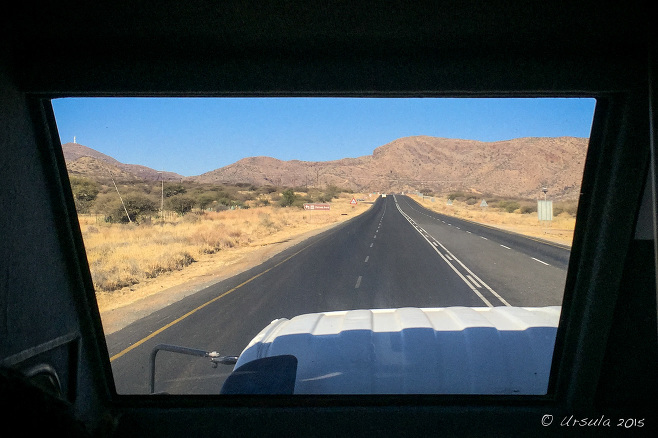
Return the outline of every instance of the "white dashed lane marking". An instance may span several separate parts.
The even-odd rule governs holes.
[[[530,257],[534,260],[545,265],[550,266],[550,264],[536,258],[532,257]]]
[[[446,223],[446,221],[429,215],[416,209],[408,203],[408,206],[415,211],[428,217],[438,222],[440,220],[441,222],[450,226],[453,226],[451,223]],[[549,263],[528,255],[528,257],[542,264],[547,266],[551,266]],[[469,234],[473,234],[485,240],[490,240],[484,236],[480,236],[471,232],[467,230],[462,230]],[[508,250],[512,250],[513,249],[505,245],[499,244],[502,247]],[[415,224],[417,223],[413,219],[409,218],[407,219]],[[454,228],[461,230],[461,227],[454,226]]]

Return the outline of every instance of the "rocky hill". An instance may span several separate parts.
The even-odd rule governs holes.
[[[112,157],[97,151],[89,147],[75,143],[65,143],[62,147],[68,171],[70,175],[85,177],[100,181],[108,180],[113,177],[117,180],[124,181],[158,180],[162,178],[166,181],[182,180],[184,177],[178,174],[171,172],[164,172],[160,175],[158,171],[145,166],[134,164],[125,164],[120,162]]]
[[[371,155],[325,162],[283,161],[268,157],[251,157],[190,179],[206,183],[226,183],[245,182],[257,185],[318,186],[332,184],[360,191],[379,191],[383,192],[421,190],[428,190],[439,193],[462,190],[506,196],[533,198],[539,195],[542,186],[547,186],[553,199],[578,199],[588,139],[569,137],[547,138],[521,138],[504,141],[488,142],[420,136],[401,138],[375,149]]]

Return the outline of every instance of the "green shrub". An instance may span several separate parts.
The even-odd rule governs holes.
[[[329,185],[326,190],[325,192],[326,196],[330,199],[338,198],[340,193],[343,191],[335,185]]]
[[[296,195],[292,189],[287,189],[282,192],[282,196],[280,201],[279,204],[283,207],[287,207],[293,205],[296,199]]]
[[[164,184],[163,193],[164,191],[164,197],[168,198],[174,196],[186,193],[187,191],[185,187],[184,187],[182,183],[172,184],[167,183],[169,184]]]
[[[521,206],[520,211],[523,214],[537,213],[537,204],[533,205],[527,204],[529,205],[525,205]]]
[[[191,211],[195,204],[196,203],[194,199],[188,196],[184,195],[175,195],[167,198],[165,205],[168,210],[174,211],[180,215],[183,215],[188,212]]]
[[[77,177],[71,177],[70,179],[71,187],[73,195],[76,200],[85,201],[91,201],[95,200],[98,195],[100,191],[100,185],[96,182],[85,178]]]
[[[71,187],[77,211],[79,213],[85,214],[90,212],[93,201],[97,198],[101,188],[97,182],[85,178],[77,177],[71,177],[70,179]]]
[[[468,194],[461,191],[456,191],[448,194],[448,199],[451,200],[465,201],[467,199],[473,197],[471,194]]]
[[[270,205],[270,200],[266,198],[260,198],[256,200],[254,204],[257,207],[262,206],[266,206]]]
[[[498,208],[499,208],[509,213],[512,213],[521,207],[521,205],[516,201],[507,200],[505,201],[500,201],[498,204]]]
[[[553,203],[553,212],[554,216],[557,216],[564,212],[574,217],[576,216],[577,212],[577,202],[573,201],[564,201],[566,202]]]
[[[138,222],[158,211],[159,204],[152,198],[144,194],[131,192],[123,195],[123,204],[117,195],[109,193],[98,199],[94,206],[94,211],[101,214],[105,215],[106,222],[117,222],[121,223]],[[129,221],[127,214],[130,216]]]
[[[200,209],[204,210],[213,204],[217,199],[216,193],[210,192],[205,192],[196,196],[196,203]]]
[[[326,203],[331,202],[332,199],[331,196],[330,196],[326,194],[322,193],[317,196],[317,198],[318,202],[322,203]]]

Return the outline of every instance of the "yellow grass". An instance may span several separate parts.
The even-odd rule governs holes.
[[[214,264],[219,269],[248,257],[249,251],[265,246],[287,241],[299,235],[347,220],[367,210],[371,204],[360,203],[354,207],[348,203],[354,197],[367,197],[367,195],[351,194],[333,200],[330,211],[309,211],[293,207],[284,208],[273,206],[218,212],[194,212],[181,217],[174,217],[161,224],[156,219],[150,224],[109,224],[93,216],[79,216],[80,223],[95,290],[101,311],[121,305],[143,296],[142,290],[155,282],[160,285],[156,288],[150,288],[150,294],[185,280],[176,276],[177,272],[191,270],[196,265],[204,264],[206,270]]]
[[[536,213],[522,214],[518,212],[509,213],[498,209],[486,207],[480,207],[480,201],[473,205],[468,205],[464,202],[454,200],[452,205],[447,205],[448,199],[443,197],[435,197],[435,202],[431,202],[431,198],[409,195],[426,208],[444,214],[503,229],[525,235],[539,238],[570,246],[572,242],[575,225],[575,218],[567,213],[562,213],[549,222],[540,222]]]

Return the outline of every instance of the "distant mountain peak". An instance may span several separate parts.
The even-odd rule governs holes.
[[[70,162],[74,161],[82,157],[89,157],[110,163],[114,165],[123,164],[112,157],[97,151],[87,146],[76,143],[66,143],[62,145],[65,161]]]

